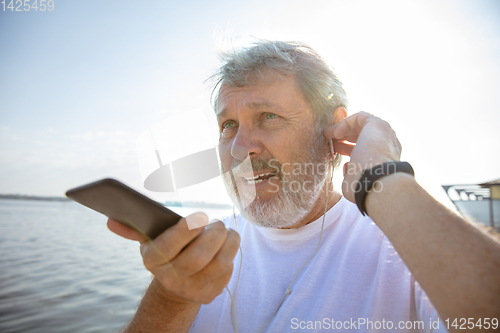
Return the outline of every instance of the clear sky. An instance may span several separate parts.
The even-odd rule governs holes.
[[[224,33],[244,42],[249,36],[270,39],[303,41],[316,49],[333,65],[344,84],[350,100],[349,112],[368,111],[388,121],[396,131],[403,145],[403,159],[413,163],[418,181],[435,197],[449,205],[441,184],[477,183],[500,178],[500,60],[500,2],[495,0],[461,1],[355,1],[175,1],[68,1],[54,0],[54,11],[31,11],[15,12],[0,10],[0,193],[11,193],[60,196],[69,188],[104,177],[117,178],[150,195],[143,187],[137,142],[144,132],[173,115],[198,110],[210,113],[209,86],[202,83],[218,65],[216,51],[217,37]],[[186,133],[177,140],[178,145],[198,133],[188,120],[177,125]]]

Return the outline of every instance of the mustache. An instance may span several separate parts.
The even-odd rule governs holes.
[[[275,172],[281,177],[282,171],[282,167],[281,163],[277,160],[273,158],[269,159],[259,158],[261,157],[256,157],[250,159],[251,167],[253,172],[266,171],[271,170]],[[245,168],[241,162],[235,161],[231,167],[230,171],[231,170],[234,176],[238,176],[244,173],[248,173],[248,168],[245,172]]]

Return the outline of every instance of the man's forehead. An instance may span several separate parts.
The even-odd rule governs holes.
[[[232,93],[240,91],[244,89],[246,87],[234,87],[226,83],[222,83],[222,84],[217,95],[217,99],[216,104],[217,102],[216,109],[216,114],[218,115],[225,109],[226,99],[226,95]]]
[[[216,106],[216,114],[219,119],[227,113],[231,103],[235,101],[243,103],[245,108],[256,110],[267,110],[284,111],[284,107],[286,103],[282,100],[283,84],[285,84],[289,87],[288,92],[296,96],[302,96],[300,90],[296,88],[295,80],[278,80],[270,82],[263,82],[251,85],[239,87],[235,87],[225,83],[222,84],[218,94]],[[274,89],[279,89],[280,94],[275,95],[268,93]],[[240,97],[242,92],[248,92],[248,94],[244,94],[243,100],[238,98]],[[279,83],[279,88],[276,87]]]
[[[228,101],[232,99],[234,95],[239,96],[241,92],[250,91],[254,91],[254,95],[258,95],[256,88],[261,85],[259,83],[255,84],[248,85],[242,86],[233,86],[224,82],[220,87],[217,99],[217,109],[220,110],[224,109]]]

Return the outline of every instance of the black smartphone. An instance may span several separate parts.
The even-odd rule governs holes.
[[[122,183],[114,179],[108,178],[68,190],[66,194],[67,197],[108,217],[133,228],[153,239],[164,231],[178,222],[182,217],[159,203],[145,196]]]

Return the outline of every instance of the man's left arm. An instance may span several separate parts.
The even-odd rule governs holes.
[[[500,243],[438,202],[421,187],[412,176],[402,173],[397,173],[380,179],[378,191],[371,191],[366,199],[367,213],[391,241],[405,263],[427,294],[443,320],[448,318],[452,321],[456,318],[475,318],[475,322],[481,318],[500,318]]]
[[[455,318],[478,318],[500,318],[500,243],[496,240],[438,202],[419,185],[412,176],[404,173],[395,173],[379,179],[366,197],[365,204],[367,213],[387,236],[407,266],[429,297],[443,321],[449,318],[451,323]],[[334,139],[337,152],[351,156],[351,160],[344,168],[344,180],[342,188],[345,197],[353,202],[357,182],[360,178],[362,171],[368,167],[387,162],[399,160],[401,147],[394,132],[387,122],[362,111],[325,130],[325,137]],[[345,141],[356,143],[355,146]]]

